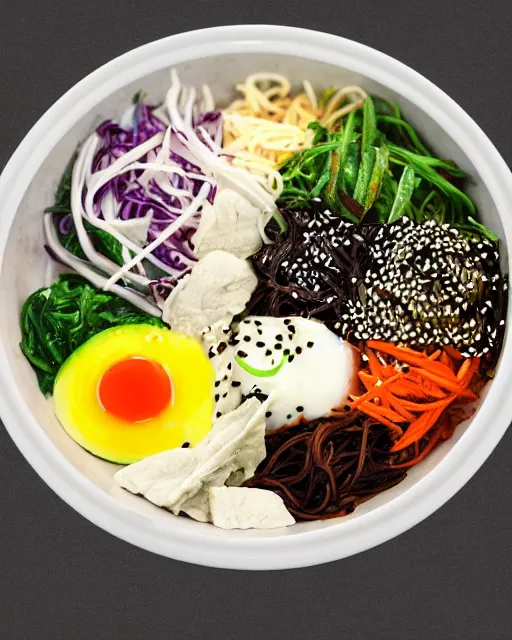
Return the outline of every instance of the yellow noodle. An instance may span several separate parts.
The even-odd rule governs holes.
[[[277,180],[277,168],[294,153],[311,147],[314,134],[308,127],[311,122],[317,120],[324,126],[331,128],[335,126],[339,120],[351,111],[362,107],[367,93],[355,85],[339,89],[330,99],[324,107],[320,108],[310,81],[304,81],[304,92],[294,96],[291,95],[291,86],[289,80],[281,74],[261,72],[248,76],[244,82],[236,87],[243,97],[232,102],[224,111],[224,151],[234,158],[233,163],[257,173],[274,185]]]

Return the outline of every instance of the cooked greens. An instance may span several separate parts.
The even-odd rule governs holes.
[[[314,121],[308,127],[315,132],[312,147],[295,154],[281,166],[284,188],[279,201],[288,208],[306,207],[314,198],[321,198],[328,208],[352,222],[393,222],[405,215],[418,222],[431,219],[441,224],[448,223],[495,239],[494,235],[475,220],[476,208],[470,197],[459,188],[467,175],[452,162],[435,157],[422,141],[411,124],[404,119],[397,105],[378,98],[367,96],[362,110],[352,111],[331,130]]]
[[[83,278],[76,275],[61,275],[51,286],[40,289],[29,296],[23,306],[21,314],[21,324],[22,338],[20,347],[36,372],[41,391],[46,395],[51,395],[55,378],[61,365],[74,351],[91,337],[107,328],[120,325],[145,323],[161,327],[165,326],[162,321],[137,309],[116,295],[98,291]]]

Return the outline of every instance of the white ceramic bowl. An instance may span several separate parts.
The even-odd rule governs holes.
[[[435,450],[427,459],[410,471],[405,482],[358,507],[352,516],[325,522],[302,523],[281,531],[225,531],[170,514],[116,487],[112,479],[116,466],[92,457],[67,437],[54,416],[51,403],[41,396],[33,372],[19,350],[19,310],[28,294],[49,282],[51,264],[43,248],[42,209],[51,204],[57,182],[77,143],[105,118],[121,114],[135,92],[143,87],[153,101],[162,99],[169,84],[168,68],[176,65],[184,82],[198,85],[207,81],[218,100],[228,101],[234,84],[256,70],[280,71],[297,83],[307,77],[319,88],[358,83],[368,90],[399,101],[407,116],[439,154],[453,158],[476,179],[471,194],[479,206],[484,221],[501,236],[505,270],[510,271],[505,247],[512,242],[512,179],[507,166],[487,137],[461,108],[433,84],[403,64],[361,44],[317,32],[277,26],[232,26],[185,33],[147,44],[108,63],[77,84],[43,115],[20,145],[0,177],[0,257],[0,307],[3,311],[0,332],[0,411],[8,431],[24,456],[51,488],[86,518],[122,539],[164,556],[204,565],[242,569],[277,569],[306,566],[342,558],[382,543],[420,522],[457,492],[487,458],[503,434],[512,417],[512,404],[508,399],[512,366],[510,334],[506,338],[499,371],[476,415],[469,424],[461,425],[452,439]]]

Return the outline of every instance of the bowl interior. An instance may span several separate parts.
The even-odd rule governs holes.
[[[113,481],[113,475],[118,467],[93,457],[72,441],[60,426],[53,413],[51,400],[45,400],[39,391],[35,376],[18,347],[20,338],[19,319],[20,308],[27,296],[36,289],[49,283],[55,275],[55,269],[43,248],[42,210],[52,204],[56,187],[65,166],[80,141],[105,119],[121,117],[136,91],[142,89],[147,92],[149,101],[156,103],[163,99],[169,84],[169,69],[162,68],[114,92],[93,108],[59,139],[55,139],[53,148],[31,182],[18,208],[8,239],[0,277],[0,292],[3,317],[0,330],[7,349],[8,367],[27,405],[43,431],[60,453],[85,477],[128,509],[151,521],[154,526],[170,530],[176,527],[209,529],[209,535],[227,538],[292,536],[308,530],[330,527],[343,528],[348,521],[358,518],[406,492],[423,478],[455,447],[471,421],[460,426],[451,440],[439,447],[421,463],[410,471],[405,481],[362,505],[350,516],[325,522],[301,523],[284,531],[277,530],[268,532],[248,531],[223,532],[210,526],[181,519],[179,524],[174,516],[118,488]],[[310,80],[316,89],[353,84],[361,85],[365,90],[399,102],[406,116],[440,156],[453,159],[475,179],[470,191],[480,210],[483,221],[502,238],[503,263],[507,260],[505,238],[496,206],[472,163],[447,132],[419,107],[372,79],[336,65],[293,56],[258,53],[241,53],[210,56],[177,65],[182,82],[198,86],[208,83],[221,106],[234,96],[233,86],[252,72],[264,70],[282,73],[290,78],[297,87],[304,78]]]

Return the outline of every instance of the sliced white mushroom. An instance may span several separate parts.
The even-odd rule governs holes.
[[[289,526],[294,524],[295,520],[286,508],[282,499],[276,494],[271,491],[256,488],[236,487],[209,487],[209,504],[211,521],[216,526],[223,529],[270,529]]]
[[[193,238],[195,253],[199,258],[214,250],[221,250],[229,252],[240,258],[247,258],[257,252],[262,245],[262,240],[260,228],[268,222],[269,213],[255,206],[245,197],[230,188],[218,189],[213,205],[206,203],[203,207],[201,217],[198,228]]]
[[[144,459],[117,472],[115,478],[120,486],[135,494],[143,495],[154,504],[168,509],[177,515],[182,511],[199,520],[208,521],[210,516],[208,489],[212,486],[222,486],[226,480],[236,472],[240,472],[237,476],[240,482],[252,477],[257,467],[265,457],[265,414],[269,401],[262,404],[253,396],[235,410],[220,418],[205,439],[193,448],[170,450]]]
[[[206,327],[220,326],[225,327],[229,326],[234,316],[243,311],[257,285],[257,278],[250,264],[229,253],[222,251],[212,251],[199,261],[182,285],[175,288],[164,304],[162,317],[174,331],[200,339]]]

